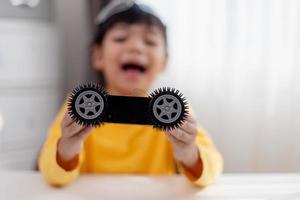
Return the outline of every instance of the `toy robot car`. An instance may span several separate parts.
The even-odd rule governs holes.
[[[149,97],[143,97],[121,96],[108,95],[105,90],[101,85],[93,84],[84,84],[74,89],[68,100],[68,110],[70,115],[78,124],[88,126],[98,126],[106,122],[115,123],[138,124],[151,125],[155,128],[158,128],[162,130],[171,130],[180,127],[186,119],[188,114],[188,108],[186,98],[177,90],[173,88],[168,88],[164,87],[154,91]]]

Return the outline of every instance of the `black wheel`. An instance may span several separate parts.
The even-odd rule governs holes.
[[[78,87],[74,89],[68,100],[68,111],[71,116],[78,124],[86,126],[98,126],[102,124],[107,108],[107,95],[103,87],[99,85],[93,84],[86,84]]]
[[[155,127],[164,130],[172,130],[181,126],[187,117],[188,115],[188,108],[186,98],[177,90],[173,88],[161,88],[154,91],[150,96],[151,99],[150,104],[150,113]]]

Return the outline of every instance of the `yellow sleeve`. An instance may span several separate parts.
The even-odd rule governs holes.
[[[183,163],[179,163],[179,170],[184,174],[185,174],[188,179],[197,185],[203,187],[205,187],[215,182],[217,179],[221,174],[223,170],[223,160],[222,156],[218,150],[216,148],[212,141],[209,137],[205,130],[199,128],[198,131],[196,139],[196,143],[198,147],[202,164],[202,172],[200,177],[196,177],[186,168],[181,164]]]
[[[74,180],[78,175],[80,170],[80,166],[81,166],[84,159],[84,151],[82,150],[79,156],[79,163],[76,168],[70,171],[65,170],[57,164],[56,156],[57,154],[57,143],[61,135],[61,129],[60,124],[66,111],[67,111],[67,107],[66,102],[61,109],[59,113],[49,130],[49,134],[47,139],[43,147],[39,157],[39,169],[44,179],[50,184],[54,186],[64,186],[68,184]]]

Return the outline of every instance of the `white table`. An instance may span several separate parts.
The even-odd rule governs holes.
[[[133,199],[161,199],[165,200],[170,199],[199,199],[203,200],[210,199],[275,199],[282,200],[287,199],[296,200],[300,200],[300,174],[224,174],[216,184],[204,189],[201,189],[190,184],[183,176],[155,177],[151,176],[113,175],[81,175],[75,182],[68,186],[63,188],[56,188],[48,186],[37,172],[23,171],[0,171],[0,200],[18,199],[25,200],[29,199],[48,200],[61,200],[70,199],[75,200],[98,199],[122,199],[120,200]]]

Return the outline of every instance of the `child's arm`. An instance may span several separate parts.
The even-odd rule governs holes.
[[[179,129],[177,129],[165,133],[169,140],[172,142],[173,146],[175,159],[178,161],[180,169],[191,181],[200,186],[206,186],[215,182],[223,170],[223,159],[221,155],[214,145],[212,141],[208,136],[203,129],[198,128],[195,120],[190,114],[187,120]]]
[[[71,182],[78,176],[81,164],[83,160],[84,153],[82,147],[83,141],[87,136],[90,130],[90,128],[81,127],[72,122],[72,121],[68,114],[65,114],[67,109],[65,104],[62,109],[61,109],[52,126],[50,129],[49,136],[45,144],[44,145],[39,158],[39,168],[42,175],[49,184],[57,186],[62,186],[67,184]]]

